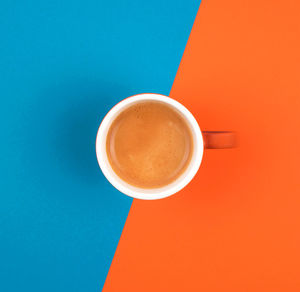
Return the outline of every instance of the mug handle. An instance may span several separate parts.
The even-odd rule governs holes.
[[[237,137],[236,132],[230,131],[203,131],[202,134],[203,134],[204,146],[205,149],[222,149],[235,148],[237,145]]]

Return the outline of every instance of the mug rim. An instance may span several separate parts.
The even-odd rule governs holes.
[[[185,187],[193,178],[199,169],[203,156],[204,146],[202,134],[199,126],[196,120],[189,110],[177,101],[165,95],[153,93],[143,93],[139,94],[133,95],[122,100],[110,109],[101,122],[97,132],[95,145],[98,164],[102,172],[108,181],[117,189],[121,192],[133,198],[148,200],[161,199],[173,195]],[[106,144],[107,133],[114,119],[127,107],[136,102],[146,101],[148,100],[159,101],[171,106],[180,112],[189,124],[191,129],[194,143],[193,155],[187,169],[176,179],[171,183],[165,186],[158,188],[140,188],[129,184],[118,176],[114,171],[108,161],[106,147],[103,150],[103,145]]]

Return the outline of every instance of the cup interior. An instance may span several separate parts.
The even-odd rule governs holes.
[[[102,171],[105,176],[113,186],[123,193],[131,197],[148,200],[164,198],[169,196],[177,192],[186,186],[192,179],[197,172],[201,163],[203,152],[203,140],[200,128],[197,122],[193,116],[183,105],[171,98],[160,94],[145,93],[129,97],[116,104],[107,114],[104,118],[99,127],[96,139],[96,154],[99,165]],[[106,147],[106,138],[110,127],[112,123],[119,114],[127,108],[142,101],[158,101],[166,104],[172,107],[184,118],[192,133],[193,145],[193,153],[189,165],[185,170],[176,180],[169,184],[159,188],[153,188],[149,189],[136,187],[123,180],[115,173],[110,164],[107,156]]]

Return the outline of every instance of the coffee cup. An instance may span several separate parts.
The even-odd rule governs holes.
[[[169,97],[163,95],[150,93],[143,93],[126,98],[114,106],[107,114],[102,121],[97,132],[96,143],[96,154],[99,165],[104,175],[113,186],[121,192],[131,197],[141,199],[148,200],[161,199],[173,195],[185,187],[193,178],[201,165],[204,149],[219,149],[236,147],[236,136],[234,132],[230,131],[201,131],[201,130],[196,120],[189,110],[177,101]],[[147,102],[156,103],[169,107],[172,111],[176,112],[188,127],[193,146],[186,166],[175,179],[167,184],[156,187],[143,187],[133,184],[122,177],[112,165],[107,145],[110,129],[116,119],[127,110],[139,104],[147,104]]]

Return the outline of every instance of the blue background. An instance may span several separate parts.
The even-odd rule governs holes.
[[[26,1],[2,0],[0,6],[0,96],[1,100],[0,115],[1,134],[0,165],[0,291],[99,291],[103,285],[129,210],[132,200],[114,189],[105,179],[97,164],[94,145],[97,129],[106,112],[117,102],[128,96],[143,92],[169,93],[199,5],[199,1],[189,0],[116,1],[76,0]]]

